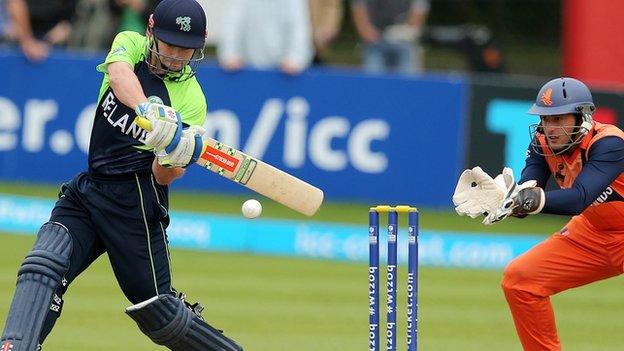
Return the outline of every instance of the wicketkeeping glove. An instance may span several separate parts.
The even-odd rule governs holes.
[[[176,148],[169,153],[165,151],[158,151],[156,154],[159,164],[166,167],[186,167],[191,164],[196,162],[200,155],[203,148],[203,142],[201,137],[205,132],[204,128],[197,126],[191,126],[183,130],[181,134],[180,140]]]
[[[150,101],[145,102],[138,105],[135,111],[138,116],[148,119],[151,125],[151,130],[146,134],[145,144],[157,151],[164,151],[168,153],[172,152],[177,146],[180,140],[182,132],[182,127],[181,118],[178,112],[174,109],[161,103],[155,102],[159,98],[150,97]]]
[[[489,225],[504,219],[510,215],[516,217],[523,218],[530,214],[536,214],[542,211],[545,204],[545,193],[542,188],[536,187],[536,181],[532,180],[519,184],[510,196],[505,198],[501,207],[489,215],[484,219],[483,223]]]
[[[507,186],[503,173],[494,179],[485,172],[479,167],[474,168],[465,170],[461,175],[458,181],[453,197],[456,212],[460,215],[467,215],[474,218],[484,214],[488,214],[499,208],[504,198],[507,191]]]
[[[518,185],[515,182],[511,169],[505,168],[503,172],[506,183],[507,189],[505,196],[500,205],[496,210],[489,213],[483,221],[483,224],[490,225],[504,219],[510,215],[522,218],[529,214],[535,214],[541,211],[545,202],[545,196],[544,192],[541,188],[536,187],[537,183],[535,180],[530,180]]]

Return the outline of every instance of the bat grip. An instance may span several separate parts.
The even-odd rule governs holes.
[[[146,118],[140,116],[136,116],[134,121],[136,125],[137,125],[141,128],[149,132],[152,131],[152,126],[150,121]]]

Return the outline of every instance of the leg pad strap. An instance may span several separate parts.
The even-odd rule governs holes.
[[[203,351],[207,350],[220,351],[242,351],[243,349],[232,340],[225,336],[222,332],[211,326],[192,311],[178,298],[172,295],[162,294],[126,309],[126,313],[135,320],[142,332],[157,344],[165,346],[174,351]]]

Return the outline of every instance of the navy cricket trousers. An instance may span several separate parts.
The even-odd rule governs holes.
[[[73,241],[73,249],[68,272],[62,285],[57,290],[57,296],[62,302],[62,295],[74,279],[104,252],[108,255],[115,276],[124,294],[133,305],[160,294],[176,294],[171,285],[171,277],[168,244],[165,230],[169,223],[168,210],[168,188],[158,185],[151,174],[135,174],[106,178],[80,173],[61,189],[60,197],[52,212],[50,220],[61,223],[68,229]],[[52,328],[60,312],[49,311],[41,339],[43,341]]]

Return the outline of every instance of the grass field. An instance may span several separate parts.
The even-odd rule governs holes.
[[[367,349],[367,271],[366,264],[220,253],[173,250],[174,285],[194,299],[200,300],[205,305],[204,317],[245,346],[246,350],[320,350],[353,351]],[[443,269],[425,267],[420,270],[420,306],[419,339],[420,351],[521,350],[499,285],[501,271]],[[128,303],[120,292],[104,255],[70,287],[66,295],[63,315],[45,346],[46,350],[80,351],[85,350],[158,350],[123,312]],[[563,293],[553,298],[565,350],[621,350],[624,339],[618,332],[622,325],[620,314],[624,307],[622,296],[622,280],[618,278]],[[1,233],[0,239],[0,319],[4,319],[13,292],[17,268],[34,241],[34,237]],[[199,194],[175,193],[172,199],[172,208],[179,210],[212,211],[230,213],[238,212],[243,199]],[[429,211],[422,209],[422,227],[441,229],[483,229],[481,225],[447,212]],[[314,220],[366,223],[365,206],[361,204],[328,204]],[[562,223],[561,219],[551,218],[511,221],[492,227],[497,231],[517,233],[546,233],[557,229]],[[51,197],[55,192],[53,187],[0,184],[0,192]],[[276,217],[294,217],[290,213],[264,200],[265,215]],[[405,302],[404,285],[399,284],[399,315],[403,323]],[[404,323],[399,325],[399,349],[404,349]],[[405,273],[401,271],[400,281],[404,281]]]

